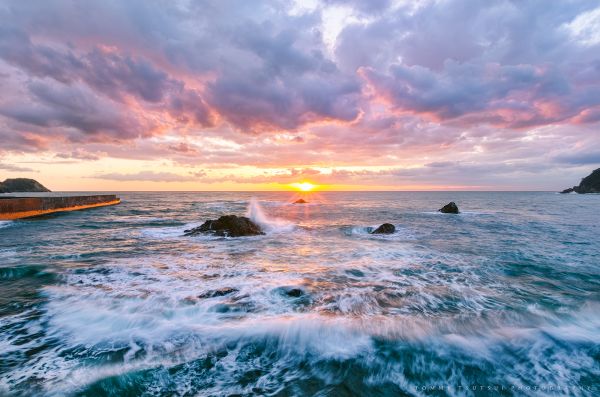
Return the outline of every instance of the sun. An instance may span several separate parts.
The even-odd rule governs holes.
[[[316,187],[317,186],[313,184],[308,182],[303,182],[299,183],[293,183],[289,185],[295,188],[304,192],[306,192],[314,190]]]

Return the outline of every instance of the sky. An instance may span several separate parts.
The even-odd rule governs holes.
[[[376,0],[268,1],[88,0],[3,0],[0,4],[0,178],[32,177],[51,189],[76,191],[179,190],[288,190],[293,183],[311,182],[323,190],[559,190],[573,185],[600,165],[600,3],[596,0]]]

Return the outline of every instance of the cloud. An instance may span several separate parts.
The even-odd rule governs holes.
[[[87,86],[79,85],[68,86],[37,81],[29,84],[28,89],[32,96],[33,103],[25,103],[21,100],[0,106],[0,114],[7,116],[17,121],[39,127],[61,127],[72,128],[85,134],[101,134],[110,135],[116,138],[130,138],[143,134],[149,125],[143,125],[140,120],[130,117],[124,109],[117,106],[112,102],[98,95]]]
[[[158,182],[184,182],[197,180],[198,176],[196,175],[184,175],[168,172],[140,171],[140,172],[131,174],[115,173],[106,173],[93,176],[91,178],[115,181],[135,181]]]
[[[284,185],[305,181],[309,181],[318,185],[356,185],[380,187],[385,187],[390,190],[401,189],[406,186],[431,189],[436,187],[449,188],[467,188],[487,190],[494,189],[500,181],[505,188],[522,189],[530,188],[532,182],[551,173],[554,169],[542,164],[530,164],[526,162],[502,162],[481,164],[472,162],[439,162],[404,168],[394,167],[377,169],[369,168],[335,168],[327,169],[301,168],[272,171],[265,171],[259,174],[248,176],[241,176],[233,173],[217,176],[203,175],[202,182],[211,183],[233,182],[239,184],[273,184]]]
[[[518,3],[501,0],[484,3],[462,0],[427,2],[420,8],[408,5],[366,24],[351,24],[341,33],[336,51],[343,69],[359,71],[376,95],[387,102],[395,112],[413,113],[436,122],[454,121],[466,126],[488,124],[511,128],[522,128],[568,122],[598,105],[600,97],[594,94],[600,87],[600,79],[589,74],[590,69],[597,70],[597,60],[591,53],[591,47],[574,41],[564,27],[577,16],[595,6],[592,2],[580,1],[554,8],[535,1]],[[580,122],[595,121],[589,118],[580,117]]]
[[[600,164],[600,151],[585,151],[583,152],[568,154],[560,155],[554,158],[557,162],[575,165],[587,165]]]
[[[84,8],[68,0],[28,1],[7,0],[0,9],[0,153],[48,153],[52,156],[89,161],[104,157],[168,161],[182,166],[278,168],[283,179],[298,177],[287,170],[377,166],[398,170],[425,165],[432,181],[467,181],[460,172],[476,171],[482,174],[504,163],[530,173],[528,162],[540,164],[558,174],[557,165],[593,164],[600,123],[600,45],[595,27],[600,10],[594,0],[575,0],[551,5],[537,0],[520,1],[428,0],[414,2],[327,0],[301,6],[285,0],[196,2],[126,1],[89,1]],[[384,177],[367,173],[349,174],[340,171],[335,176],[354,180]]]
[[[362,0],[324,0],[323,3],[333,5],[339,5],[348,7],[353,10],[354,10],[359,14],[378,14],[388,9],[392,3],[391,0],[370,0],[366,1]]]
[[[30,168],[18,166],[17,165],[7,164],[0,163],[0,170],[2,170],[10,172],[38,172]]]
[[[80,149],[76,149],[69,153],[58,153],[54,156],[57,158],[66,159],[75,159],[80,160],[95,161],[100,159],[102,154],[100,153],[93,153],[89,152]]]

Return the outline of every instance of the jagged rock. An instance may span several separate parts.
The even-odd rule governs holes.
[[[304,204],[308,203],[307,201],[301,198],[293,202],[293,204]]]
[[[567,193],[576,192],[581,194],[592,193],[600,193],[600,168],[595,170],[591,174],[586,177],[582,179],[579,185],[572,188],[567,188],[560,193]]]
[[[392,224],[388,223],[384,223],[377,228],[373,231],[372,230],[371,234],[393,234],[395,231],[395,226]]]
[[[458,214],[459,212],[458,206],[453,202],[451,202],[447,204],[437,211],[444,213]]]
[[[239,217],[235,215],[225,215],[216,220],[208,220],[200,226],[189,230],[184,231],[185,236],[194,236],[200,234],[213,234],[219,236],[236,237],[262,235],[265,234],[259,226],[246,217]]]
[[[38,182],[32,179],[24,178],[14,178],[12,179],[7,179],[3,182],[0,182],[0,193],[9,193],[32,192],[49,192],[51,191]]]

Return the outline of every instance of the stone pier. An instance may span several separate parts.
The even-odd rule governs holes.
[[[88,196],[51,196],[29,197],[0,196],[0,220],[11,220],[38,216],[58,212],[79,210],[97,207],[115,205],[120,203],[120,199],[115,195],[92,195]]]

